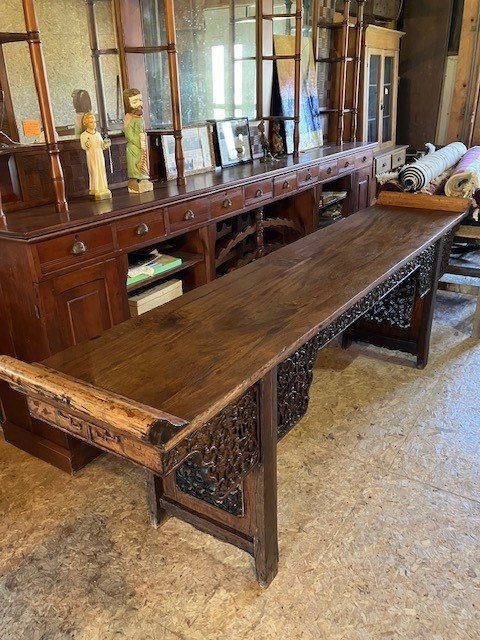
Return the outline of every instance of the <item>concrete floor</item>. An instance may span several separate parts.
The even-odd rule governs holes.
[[[0,442],[0,640],[86,640],[255,639],[370,640],[374,639],[449,640],[480,639],[480,344],[469,337],[472,303],[463,295],[440,293],[436,315],[430,365],[424,372],[417,371],[407,357],[357,345],[345,353],[335,345],[323,351],[317,364],[309,414],[279,446],[279,505],[280,571],[266,592],[255,584],[249,556],[173,519],[156,531],[147,524],[143,471],[106,455],[72,478]]]

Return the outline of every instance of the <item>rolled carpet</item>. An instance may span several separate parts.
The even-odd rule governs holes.
[[[453,197],[471,197],[480,186],[480,146],[475,146],[467,151],[453,171],[445,186],[445,195]]]
[[[450,144],[439,150],[424,156],[412,164],[406,165],[399,171],[399,179],[407,191],[418,191],[422,189],[450,167],[454,166],[467,151],[466,146],[460,142],[456,142]]]

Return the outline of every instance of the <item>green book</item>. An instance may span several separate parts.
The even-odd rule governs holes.
[[[182,263],[182,258],[160,254],[159,256],[143,265],[137,265],[129,269],[129,275],[127,278],[127,286],[133,285],[168,271],[181,265]],[[149,273],[142,273],[142,267],[149,271]]]

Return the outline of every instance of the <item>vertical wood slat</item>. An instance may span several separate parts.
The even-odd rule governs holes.
[[[60,158],[59,148],[56,139],[56,133],[54,120],[42,46],[40,39],[37,19],[33,0],[22,0],[27,34],[27,39],[42,121],[46,144],[55,199],[55,208],[58,213],[68,213],[68,205],[66,201],[64,176]]]
[[[344,11],[344,18],[342,30],[342,47],[340,67],[340,74],[338,112],[337,145],[342,145],[344,138],[344,116],[346,97],[347,71],[347,62],[349,42],[349,24],[351,0],[345,0]]]
[[[168,51],[167,50],[171,92],[172,110],[172,120],[175,143],[175,159],[177,170],[177,184],[181,186],[186,184],[185,173],[185,165],[182,140],[182,127],[181,104],[179,79],[178,64],[178,56],[176,35],[174,5],[173,0],[164,0],[166,35]]]
[[[300,112],[301,90],[301,63],[302,41],[303,2],[298,2],[295,21],[295,55],[294,92],[294,145],[293,158],[299,158],[300,136]]]
[[[95,14],[95,6],[96,0],[86,0],[88,20],[88,28],[93,69],[94,81],[97,98],[97,104],[101,134],[105,138],[108,134],[108,127],[104,88],[100,62],[99,53],[99,45],[98,32]]]
[[[354,83],[352,108],[351,131],[350,142],[357,142],[359,105],[361,66],[362,49],[364,33],[364,10],[365,0],[357,0],[357,19],[355,27],[356,39],[354,70]]]

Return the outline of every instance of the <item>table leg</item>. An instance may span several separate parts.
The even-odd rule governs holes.
[[[151,473],[147,472],[146,486],[147,490],[147,504],[150,522],[151,522],[152,526],[156,528],[162,524],[168,517],[167,511],[159,505],[159,498],[163,493],[163,483],[161,478]]]
[[[267,587],[277,574],[279,557],[278,548],[277,522],[277,371],[276,367],[263,378],[260,384],[260,463],[255,470],[254,475],[255,530],[254,537],[254,556],[257,579],[261,586]]]
[[[276,473],[277,417],[277,371],[275,367],[259,382],[248,389],[244,395],[226,407],[213,418],[170,451],[166,464],[165,478],[154,476],[149,479],[149,510],[152,523],[157,526],[167,515],[172,515],[221,540],[232,544],[253,555],[258,582],[267,587],[277,573],[278,562]]]

